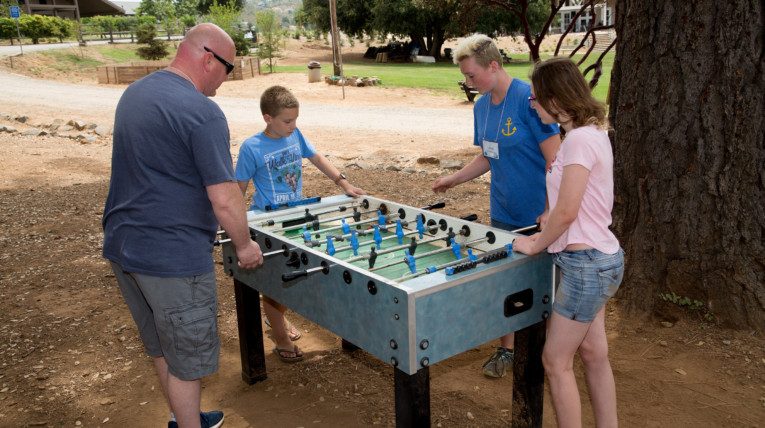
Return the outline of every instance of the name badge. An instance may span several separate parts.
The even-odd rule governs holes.
[[[499,152],[498,143],[484,139],[482,143],[483,153],[486,157],[494,159],[499,159]]]

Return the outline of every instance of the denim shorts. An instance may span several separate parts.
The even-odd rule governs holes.
[[[592,322],[598,312],[617,291],[624,275],[624,250],[620,248],[615,254],[606,254],[594,249],[574,251],[564,251],[552,254],[553,263],[561,269],[561,281],[555,296],[553,310],[566,318],[582,322]]]
[[[173,278],[158,277],[124,271],[118,263],[110,262],[123,296],[138,328],[139,333],[148,355],[155,358],[162,356],[167,360],[169,373],[182,380],[195,380],[217,372],[220,345],[217,327],[217,288],[214,270],[203,275]]]

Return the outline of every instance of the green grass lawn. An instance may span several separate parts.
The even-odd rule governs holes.
[[[94,68],[100,65],[107,64],[130,63],[128,62],[146,61],[137,55],[136,50],[137,45],[131,44],[116,44],[114,45],[95,45],[84,47],[76,47],[44,51],[35,53],[52,59],[56,62],[51,66],[60,71],[82,71],[89,68]],[[175,54],[176,48],[169,44],[167,58],[172,58]]]
[[[456,64],[448,63],[437,63],[433,64],[417,63],[345,63],[342,70],[346,76],[357,75],[361,77],[377,76],[387,87],[409,87],[429,89],[435,92],[447,95],[462,96],[457,82],[465,79]],[[603,73],[594,92],[595,98],[605,102],[610,81],[610,74],[613,62],[614,55],[612,51],[603,58]],[[528,82],[533,63],[529,62],[505,64],[504,69],[512,76]],[[275,72],[290,73],[303,73],[307,71],[306,66],[277,66],[273,68]],[[598,55],[590,55],[587,61],[581,66],[582,71],[597,59]],[[332,74],[331,64],[328,69],[322,69],[324,75]],[[588,80],[592,77],[594,73],[590,72],[586,76]],[[576,62],[582,56],[578,55],[573,58]],[[549,55],[542,55],[542,59],[552,57]]]

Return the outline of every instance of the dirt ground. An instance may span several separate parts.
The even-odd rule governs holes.
[[[101,216],[108,187],[111,137],[102,137],[92,144],[56,136],[26,136],[0,131],[0,397],[0,426],[165,426],[169,413],[150,360],[144,353],[135,326],[120,295],[108,264],[101,257]],[[761,331],[730,331],[671,304],[661,318],[631,318],[623,312],[618,296],[606,309],[611,360],[617,384],[620,424],[627,427],[765,427],[765,341]],[[216,249],[219,299],[220,365],[218,373],[203,380],[202,408],[224,410],[227,427],[332,427],[395,426],[392,366],[360,350],[351,353],[341,350],[339,337],[291,312],[287,316],[304,333],[298,344],[307,354],[302,363],[288,364],[267,353],[268,380],[249,386],[242,381],[232,279],[224,274]],[[421,155],[469,162],[476,152],[462,136],[445,142],[427,138],[427,128],[418,133],[396,132],[381,137],[355,130],[337,139],[329,129],[316,128],[308,137],[346,173],[351,181],[377,197],[420,207],[443,199],[447,205],[441,212],[456,216],[477,213],[479,222],[488,223],[488,180],[478,179],[436,197],[429,189],[435,178],[448,172],[437,166],[416,163]],[[510,425],[512,378],[487,379],[479,369],[499,341],[494,341],[431,366],[431,411],[433,427],[497,427]],[[470,104],[456,97],[382,87],[348,88],[352,96],[342,101],[327,101],[329,86],[284,75],[274,75],[225,84],[218,95],[252,97],[273,83],[287,83],[303,102],[342,102],[372,111],[379,105],[438,106],[460,109],[470,116]],[[57,119],[80,119],[92,123],[112,123],[113,111],[81,116],[60,105],[36,107],[8,99],[0,101],[0,112],[30,116],[26,124],[0,117],[0,126],[12,126],[21,132]],[[305,64],[312,59],[331,65],[331,51],[321,43],[302,47],[292,41],[283,63]],[[337,192],[315,167],[305,167],[305,196],[328,196]],[[594,425],[581,363],[575,365],[584,407],[584,426]],[[95,74],[71,77],[62,72],[54,78],[95,86]],[[555,426],[555,415],[546,390],[543,426]],[[232,127],[232,138],[244,138],[255,130],[250,126]],[[386,137],[390,144],[368,147],[357,142]],[[362,159],[376,167],[363,171],[349,165]],[[346,54],[360,56],[366,48],[359,43]],[[264,325],[266,350],[272,346],[269,327]]]

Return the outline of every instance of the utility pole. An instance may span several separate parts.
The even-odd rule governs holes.
[[[340,64],[341,64],[341,59],[339,41],[339,35],[337,27],[337,20],[335,0],[329,0],[330,15],[331,27],[332,39],[333,61],[334,70],[333,71],[335,76],[342,76],[341,72],[342,72]]]

